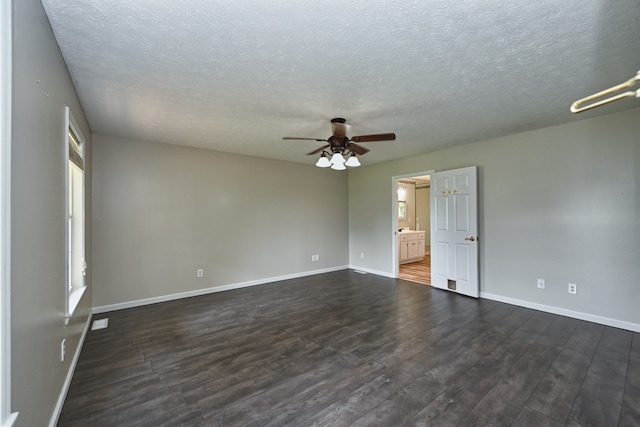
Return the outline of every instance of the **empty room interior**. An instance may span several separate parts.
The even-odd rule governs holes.
[[[282,2],[1,0],[2,49],[1,270],[0,426],[328,426],[507,425],[640,426],[640,4],[637,0],[356,2],[336,1]]]

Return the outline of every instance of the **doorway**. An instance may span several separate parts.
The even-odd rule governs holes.
[[[394,177],[394,233],[396,246],[394,263],[396,272],[395,277],[406,280],[427,285],[431,284],[430,216],[430,171],[398,177]]]

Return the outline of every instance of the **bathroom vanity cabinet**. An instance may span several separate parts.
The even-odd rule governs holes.
[[[425,255],[425,231],[403,231],[398,233],[399,263],[408,263],[422,260]]]

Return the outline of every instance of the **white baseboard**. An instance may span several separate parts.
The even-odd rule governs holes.
[[[67,394],[69,390],[72,379],[75,372],[76,366],[80,356],[81,350],[85,341],[92,319],[92,315],[90,311],[82,334],[72,360],[64,383],[60,394],[53,414],[48,427],[56,427],[59,420]]]
[[[12,427],[16,421],[19,413],[15,412],[10,414],[9,414],[5,420],[4,421],[0,421],[1,422],[0,426],[3,427]]]
[[[640,324],[633,323],[614,319],[590,314],[531,302],[502,296],[488,293],[481,292],[479,297],[487,299],[536,310],[564,316],[586,321],[627,330],[634,332],[640,332]]]
[[[340,266],[297,273],[231,284],[230,284],[166,295],[148,298],[96,307],[93,308],[93,314],[97,314],[147,305],[214,293],[271,283],[279,281],[294,279],[314,275],[347,269],[350,267],[346,266]]]
[[[376,270],[362,267],[353,265],[350,265],[349,268],[355,270],[359,271],[373,274],[389,278],[395,278],[392,273]]]

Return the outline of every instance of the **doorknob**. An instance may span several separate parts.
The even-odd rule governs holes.
[[[470,241],[476,241],[476,237],[473,236],[465,238],[465,240]]]

